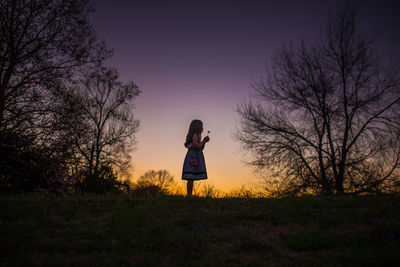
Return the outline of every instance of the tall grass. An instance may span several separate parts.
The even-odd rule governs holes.
[[[224,191],[216,188],[213,184],[201,181],[194,183],[193,191],[192,195],[197,197],[214,198],[266,198],[270,196],[267,192],[244,186],[240,187],[240,188],[229,191]],[[174,196],[186,196],[186,184],[180,184],[182,185],[177,185],[168,192],[169,195]]]

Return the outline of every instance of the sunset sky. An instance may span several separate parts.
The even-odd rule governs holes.
[[[110,48],[114,48],[114,56],[108,61],[109,65],[118,69],[123,81],[133,80],[142,92],[136,101],[135,115],[141,122],[140,130],[137,134],[137,148],[133,155],[134,170],[132,176],[134,180],[148,170],[166,169],[172,173],[178,182],[181,178],[182,165],[186,150],[183,145],[191,119],[201,119],[204,124],[204,131],[211,130],[211,140],[204,151],[209,178],[206,182],[226,191],[239,188],[243,185],[252,186],[257,182],[256,175],[243,162],[246,158],[238,143],[233,140],[232,136],[239,122],[239,116],[235,110],[238,104],[254,95],[251,85],[255,81],[260,79],[282,43],[295,42],[302,38],[306,43],[312,43],[318,39],[326,24],[328,12],[334,10],[341,1],[321,1],[317,0],[299,1],[280,0],[262,1],[247,0],[239,1],[161,1],[93,0],[96,10],[91,17],[91,22],[97,32],[99,39],[104,39]],[[400,21],[399,17],[400,7],[399,1],[366,0],[359,18],[361,31],[371,33],[382,32],[376,45],[387,56],[400,57]]]

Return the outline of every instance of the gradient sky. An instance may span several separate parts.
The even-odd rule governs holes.
[[[140,131],[136,134],[138,145],[133,157],[134,168],[133,179],[135,180],[147,170],[166,169],[174,175],[176,181],[180,181],[183,161],[186,151],[183,145],[191,119],[202,119],[205,131],[211,130],[211,140],[204,151],[209,178],[207,182],[219,189],[227,191],[239,188],[243,185],[252,186],[257,182],[256,174],[242,162],[247,158],[238,143],[233,140],[232,136],[239,122],[239,116],[235,110],[237,105],[254,94],[251,87],[252,83],[263,75],[266,67],[282,43],[295,42],[301,38],[307,43],[314,42],[325,27],[329,10],[334,10],[338,3],[344,2],[339,0],[321,1],[317,0],[295,1],[282,0],[260,1],[251,0],[235,1],[163,1],[93,0],[96,10],[91,17],[91,22],[97,32],[99,39],[104,39],[110,47],[114,49],[114,56],[109,61],[109,65],[119,70],[123,81],[133,80],[143,92],[136,100],[135,116],[141,121]],[[365,2],[359,18],[362,31],[372,33],[381,32],[377,46],[388,56],[399,57],[400,37],[399,1],[370,0]]]

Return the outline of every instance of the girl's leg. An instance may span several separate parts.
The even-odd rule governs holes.
[[[188,181],[187,184],[187,196],[192,196],[193,185],[193,181]]]

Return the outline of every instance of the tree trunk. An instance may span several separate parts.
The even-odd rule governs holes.
[[[343,179],[344,181],[343,176],[339,176],[337,180],[336,178],[336,185],[335,183],[336,189],[336,194],[340,195],[344,194]]]
[[[345,171],[344,172],[345,166],[346,156],[344,155],[340,163],[339,164],[339,172],[337,176],[336,178],[335,176],[335,180],[336,194],[340,195],[344,193],[344,187],[343,187]]]
[[[0,85],[0,129],[4,128],[3,127],[4,120],[4,116],[6,97],[5,89],[6,89],[5,81],[3,80]],[[8,84],[8,81],[7,82]]]
[[[5,96],[3,88],[0,88],[0,129],[4,128],[3,127],[3,122],[5,106]]]

